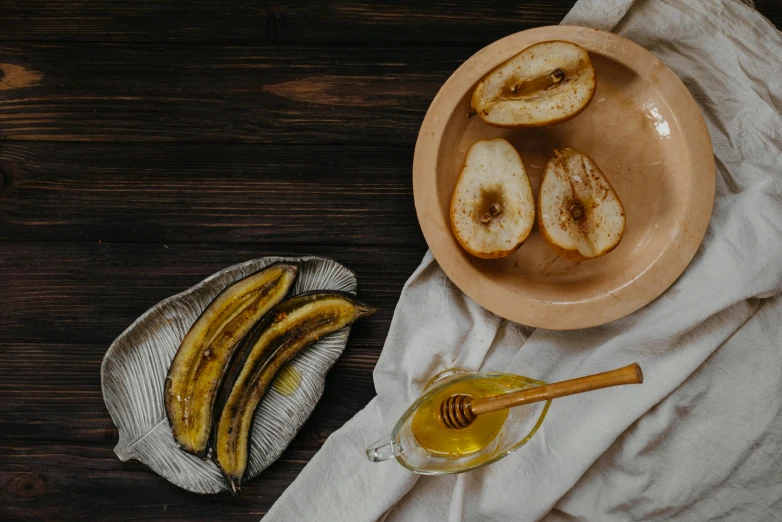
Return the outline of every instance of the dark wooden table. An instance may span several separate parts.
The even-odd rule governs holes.
[[[0,520],[99,520],[148,519],[259,520],[328,437],[374,396],[372,376],[402,286],[427,249],[415,217],[411,184],[411,163],[417,131],[430,101],[446,78],[470,55],[496,39],[527,28],[559,23],[574,0],[415,2],[206,1],[58,2],[38,0],[0,1],[0,465]],[[280,460],[248,484],[240,497],[194,495],[178,489],[136,462],[121,463],[112,452],[118,436],[102,400],[99,368],[109,343],[147,308],[226,266],[269,253],[329,255],[358,272],[361,297],[383,311],[355,327],[347,351],[328,376],[325,395],[313,415]],[[782,11],[778,0],[757,0],[757,7],[780,26]]]

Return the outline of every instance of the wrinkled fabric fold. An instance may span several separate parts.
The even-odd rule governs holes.
[[[580,0],[562,23],[611,29],[648,49],[676,72],[697,101],[711,134],[717,167],[715,209],[704,242],[682,277],[656,301],[630,316],[596,328],[563,332],[533,329],[502,320],[472,302],[451,283],[429,253],[404,287],[374,377],[377,397],[329,439],[270,511],[266,520],[449,520],[454,521],[675,519],[782,520],[782,457],[779,435],[782,424],[782,336],[780,328],[782,269],[782,36],[764,17],[738,1],[660,0]],[[491,466],[458,476],[418,477],[392,461],[372,465],[364,456],[365,447],[389,434],[398,417],[421,392],[429,378],[445,368],[457,367],[516,373],[552,382],[612,369],[637,361],[644,369],[646,383],[616,392],[607,390],[555,401],[541,429],[524,448]]]

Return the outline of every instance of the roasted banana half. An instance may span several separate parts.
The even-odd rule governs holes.
[[[182,449],[203,458],[207,453],[212,429],[214,405],[220,386],[241,341],[262,318],[285,298],[293,287],[298,271],[297,264],[276,263],[229,286],[218,295],[195,322],[184,338],[171,365],[166,379],[164,392],[166,412],[175,440]]]
[[[238,493],[247,467],[251,430],[255,411],[280,368],[304,348],[316,341],[351,324],[359,318],[372,314],[377,310],[359,302],[351,294],[329,291],[317,291],[296,296],[278,306],[244,341],[225,382],[218,405],[219,415],[216,426],[213,457],[227,479],[234,494]]]

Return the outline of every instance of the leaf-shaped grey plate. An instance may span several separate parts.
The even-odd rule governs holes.
[[[170,364],[184,336],[201,313],[219,292],[232,283],[275,262],[281,261],[298,262],[302,265],[293,292],[298,293],[313,290],[338,290],[356,294],[357,281],[354,273],[333,260],[317,257],[290,258],[282,257],[264,257],[226,268],[187,290],[157,304],[139,318],[112,343],[103,360],[101,371],[104,401],[119,432],[119,441],[114,451],[122,461],[137,459],[177,486],[196,493],[211,494],[229,490],[216,465],[181,451],[176,445],[165,414],[163,396],[164,381]],[[253,424],[250,456],[246,480],[256,476],[279,457],[311,413],[323,393],[325,375],[344,350],[351,328],[346,328],[319,341],[305,350],[290,362],[302,375],[301,384],[292,395],[281,395],[272,386],[256,412],[265,420]]]

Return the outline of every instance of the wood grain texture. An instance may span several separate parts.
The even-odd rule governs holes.
[[[252,42],[282,45],[343,45],[355,43],[388,44],[433,43],[439,45],[470,43],[488,43],[510,33],[536,26],[559,23],[575,0],[514,2],[501,3],[483,0],[469,2],[365,1],[331,0],[320,2],[274,0],[254,3],[231,0],[217,4],[211,1],[198,0],[187,2],[187,8],[174,1],[141,0],[127,6],[108,1],[51,3],[41,0],[12,0],[4,9],[3,18],[9,22],[0,37],[5,40],[213,42]]]
[[[425,248],[337,247],[291,247],[269,244],[251,246],[237,245],[166,245],[22,242],[18,243],[0,243],[0,287],[3,298],[0,302],[0,332],[12,332],[4,341],[55,341],[109,343],[146,310],[161,300],[192,286],[209,275],[230,265],[266,255],[320,255],[334,259],[358,273],[358,297],[368,304],[380,307],[380,311],[357,324],[354,335],[356,341],[364,335],[371,336],[377,342],[383,339],[404,282],[420,262]]]
[[[478,48],[427,49],[275,48],[256,46],[234,46],[143,44],[61,44],[10,43],[0,47],[0,64],[17,68],[0,83],[8,87],[0,92],[0,140],[100,141],[158,141],[350,144],[414,145],[417,132],[430,101],[446,78]]]
[[[113,448],[117,441],[117,432],[107,411],[101,394],[100,365],[108,345],[101,343],[0,342],[0,440],[93,443]],[[314,451],[322,445],[328,435],[342,425],[375,395],[371,375],[383,340],[370,337],[354,330],[347,349],[328,375],[324,394],[315,411],[294,441],[293,447]]]
[[[0,145],[0,170],[6,182],[0,184],[0,239],[112,242],[211,243],[242,243],[268,241],[293,245],[395,245],[421,247],[425,244],[416,218],[411,183],[412,148],[321,146],[279,146],[228,144],[203,144],[25,143],[17,142]]]
[[[186,492],[167,482],[136,462],[119,462],[109,444],[90,444],[39,442],[0,442],[0,519],[10,521],[69,520],[211,520],[256,521],[264,514],[314,454],[312,450],[288,449],[279,460],[265,471],[264,480],[250,481],[240,497],[225,495],[203,496]]]
[[[219,3],[219,8],[211,1],[199,0],[188,2],[186,10],[177,2],[144,0],[121,6],[109,1],[52,3],[41,0],[15,0],[7,3],[3,19],[9,22],[0,36],[0,40],[147,41],[180,42],[255,42],[279,45],[369,43],[379,42],[406,45],[424,42],[440,45],[472,43],[485,44],[517,31],[543,25],[557,24],[573,6],[575,0],[514,2],[472,1],[419,2],[407,0],[397,2],[332,0],[314,3],[302,0],[266,2],[255,4],[234,0]],[[778,27],[782,27],[782,5],[776,0],[754,0],[755,7]]]

